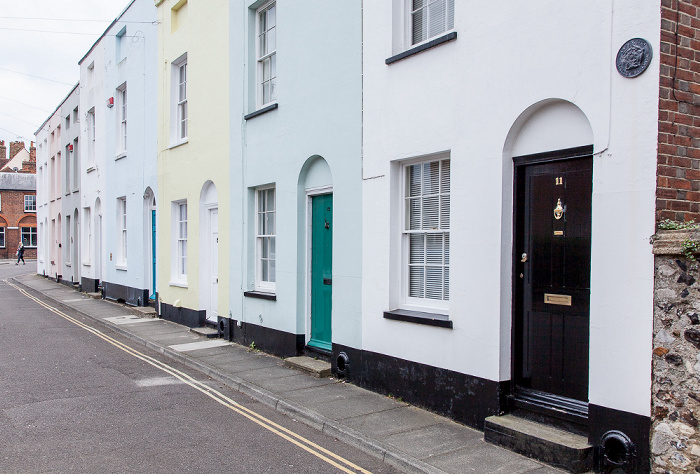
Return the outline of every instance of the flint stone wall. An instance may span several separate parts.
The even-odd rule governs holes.
[[[651,435],[652,473],[677,473],[700,472],[700,430],[698,426],[700,415],[700,281],[700,264],[683,256],[683,242],[689,239],[700,240],[700,231],[660,231],[654,243],[653,251],[655,255],[654,333],[652,354],[652,430]]]

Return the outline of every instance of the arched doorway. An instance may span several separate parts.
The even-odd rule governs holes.
[[[155,300],[156,296],[156,206],[156,201],[154,192],[149,186],[145,192],[143,198],[144,240],[144,272],[146,287],[149,291],[149,300]]]
[[[200,305],[206,312],[206,319],[208,323],[218,324],[218,293],[219,273],[218,250],[219,246],[218,225],[218,194],[215,184],[209,180],[203,186],[200,196],[200,259],[200,270],[199,274],[200,284]]]
[[[593,136],[591,127],[584,113],[571,102],[553,99],[536,104],[524,112],[511,129],[504,150],[504,160],[508,161],[514,175],[513,297],[512,384],[514,406],[585,425],[588,414],[591,236],[593,152]]]
[[[306,232],[299,237],[306,240],[306,255],[299,259],[300,263],[305,265],[306,287],[304,298],[307,302],[306,307],[306,343],[313,349],[330,352],[332,348],[332,296],[333,228],[333,187],[331,171],[325,159],[319,156],[313,156],[306,161],[300,173],[298,183],[301,204],[303,211],[298,214],[305,216],[305,222],[299,227]]]

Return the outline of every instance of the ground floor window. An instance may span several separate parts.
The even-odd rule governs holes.
[[[0,248],[4,248],[5,246],[5,227],[0,227]]]
[[[26,247],[30,247],[35,248],[37,245],[37,231],[36,227],[21,227],[21,237],[22,241]]]

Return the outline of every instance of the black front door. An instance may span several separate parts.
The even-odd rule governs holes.
[[[557,401],[563,405],[570,404],[584,406],[588,398],[591,218],[592,166],[591,146],[580,149],[515,159],[516,169],[516,236],[514,252],[515,264],[514,362],[513,366],[515,389],[531,397]]]

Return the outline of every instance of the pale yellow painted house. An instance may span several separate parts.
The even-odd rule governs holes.
[[[229,28],[229,1],[223,0],[156,0],[159,21],[158,116],[157,288],[159,299],[159,312],[162,317],[192,326],[199,326],[205,322],[216,323],[218,315],[228,315],[229,210]]]

